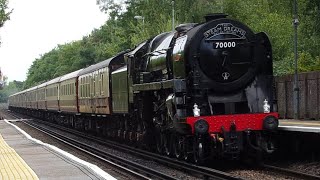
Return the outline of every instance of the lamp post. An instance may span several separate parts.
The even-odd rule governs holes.
[[[136,15],[138,16],[134,16],[134,19],[141,20],[142,20],[143,26],[143,30],[144,28],[144,17],[142,16]]]
[[[295,69],[294,80],[293,95],[293,99],[294,115],[294,119],[298,119],[299,117],[299,94],[298,77],[298,51],[297,42],[298,40],[297,31],[299,23],[298,18],[298,12],[297,14],[298,9],[297,0],[294,0],[294,17],[293,21],[294,31],[294,61]]]
[[[172,0],[171,5],[172,3],[172,31],[174,31],[175,27],[175,20],[174,15],[175,11],[174,6],[174,0]]]

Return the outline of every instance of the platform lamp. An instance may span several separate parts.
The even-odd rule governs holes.
[[[294,115],[294,119],[298,119],[299,117],[299,94],[298,75],[298,44],[297,46],[298,37],[297,32],[299,23],[298,18],[298,7],[297,0],[294,0],[294,16],[293,20],[294,34],[294,61],[295,69],[294,80],[293,95],[293,99]]]
[[[145,25],[144,19],[146,19],[142,16],[136,15],[138,16],[134,16],[134,19],[141,20],[142,20],[143,28],[144,31],[144,23]]]

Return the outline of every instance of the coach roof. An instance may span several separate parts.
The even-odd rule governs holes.
[[[80,72],[79,73],[78,75],[80,76],[85,74],[90,73],[94,71],[105,67],[109,67],[110,63],[114,60],[119,58],[118,57],[122,56],[127,52],[122,52],[118,54],[117,55],[112,57],[108,59],[98,63],[90,66],[84,69]]]
[[[79,75],[79,71],[80,72],[84,69],[80,69],[80,70],[75,71],[65,75],[60,78],[59,82],[60,82],[73,78],[77,77]]]
[[[46,86],[47,84],[47,86],[55,83],[59,82],[59,81],[61,77],[62,76],[58,77],[47,82]]]

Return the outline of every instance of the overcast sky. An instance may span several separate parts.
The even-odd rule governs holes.
[[[6,22],[4,27],[0,29],[1,44],[0,49],[0,66],[2,71],[9,79],[9,81],[15,80],[24,81],[26,78],[27,70],[35,59],[39,57],[39,55],[48,52],[59,44],[81,39],[84,35],[88,35],[95,28],[99,28],[107,19],[107,15],[101,12],[96,4],[96,0],[9,0],[9,6],[14,9],[9,21]]]

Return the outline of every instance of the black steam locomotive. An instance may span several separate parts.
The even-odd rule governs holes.
[[[261,154],[261,152],[272,152],[274,148],[271,135],[278,128],[278,113],[272,112],[273,106],[273,85],[272,52],[270,41],[265,33],[254,34],[247,26],[239,22],[228,18],[223,14],[206,15],[206,22],[198,24],[192,23],[179,25],[175,31],[160,34],[138,45],[132,50],[120,54],[100,63],[55,79],[25,91],[10,96],[10,108],[16,110],[43,117],[77,128],[96,131],[110,137],[115,137],[137,142],[157,151],[168,155],[186,159],[193,158],[195,162],[201,163],[211,158],[224,157],[237,160],[242,154]],[[70,93],[65,91],[71,83]]]

